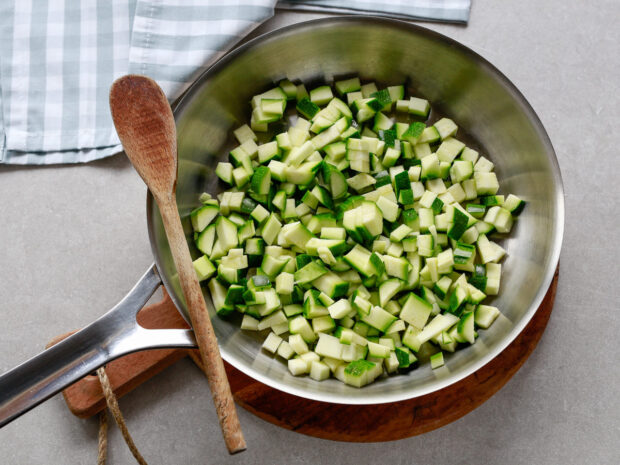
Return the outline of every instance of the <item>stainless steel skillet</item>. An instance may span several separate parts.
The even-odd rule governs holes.
[[[511,237],[503,242],[509,254],[505,262],[501,294],[494,302],[504,314],[488,331],[482,331],[476,345],[448,356],[445,369],[433,371],[426,365],[406,375],[390,377],[359,390],[332,380],[321,382],[290,376],[285,365],[262,352],[257,336],[239,330],[236,323],[212,317],[223,358],[245,373],[277,389],[311,399],[337,403],[368,404],[398,401],[430,393],[468,376],[499,354],[523,329],[537,309],[551,281],[559,257],[564,223],[563,189],[559,168],[551,143],[538,117],[516,87],[486,60],[456,42],[430,30],[399,21],[367,17],[335,17],[294,25],[263,35],[228,53],[199,78],[175,108],[179,149],[178,204],[182,217],[187,217],[201,191],[217,193],[218,186],[214,171],[217,161],[224,158],[230,145],[229,131],[247,120],[249,98],[281,78],[321,81],[356,74],[363,78],[391,84],[406,82],[412,91],[429,99],[435,108],[454,119],[475,144],[494,162],[503,188],[524,198],[529,203]],[[0,377],[0,425],[5,424],[105,363],[123,354],[150,348],[193,346],[192,333],[180,330],[147,330],[136,325],[135,314],[162,281],[182,314],[184,305],[158,212],[149,195],[147,202],[149,233],[156,262],[123,301],[96,322],[56,346]],[[186,231],[189,239],[192,230],[186,220]]]

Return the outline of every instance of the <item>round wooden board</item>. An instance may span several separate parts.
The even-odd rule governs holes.
[[[411,400],[388,404],[372,405],[345,405],[324,403],[293,396],[264,385],[226,364],[230,384],[237,403],[261,418],[284,428],[319,438],[355,442],[387,441],[400,439],[428,432],[452,422],[472,411],[496,393],[518,370],[534,350],[544,331],[553,307],[559,270],[558,268],[541,306],[524,330],[509,346],[492,361],[472,375],[440,391]],[[119,397],[135,388],[161,370],[188,354],[200,366],[199,356],[196,350],[164,349],[131,354],[106,364],[106,369],[114,390]],[[70,412],[82,418],[90,417],[105,407],[105,402],[98,379],[94,376],[88,376],[62,391]],[[137,317],[140,324],[147,328],[181,328],[188,327],[165,292],[164,299],[141,310]],[[65,338],[66,334],[53,339],[49,346]]]
[[[401,439],[429,432],[454,421],[478,407],[504,386],[523,364],[534,350],[545,329],[552,310],[556,292],[559,266],[548,291],[539,309],[521,334],[498,356],[478,371],[466,378],[437,392],[413,399],[389,404],[371,405],[346,405],[325,403],[306,399],[291,395],[267,386],[251,378],[226,363],[226,369],[235,399],[241,406],[263,419],[281,427],[304,434],[325,439],[354,442],[381,442]],[[196,361],[195,355],[191,352],[192,358]]]

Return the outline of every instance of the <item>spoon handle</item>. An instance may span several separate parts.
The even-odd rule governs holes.
[[[181,285],[202,359],[205,365],[205,371],[228,451],[232,454],[246,449],[246,445],[241,429],[232,395],[214,331],[206,306],[200,285],[195,272],[178,211],[174,194],[164,197],[156,198],[176,268],[178,272]]]

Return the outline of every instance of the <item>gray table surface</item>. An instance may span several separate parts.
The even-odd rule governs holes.
[[[385,444],[348,444],[315,439],[280,429],[241,409],[239,413],[250,450],[230,458],[225,451],[205,379],[188,360],[181,361],[119,401],[136,443],[150,464],[260,464],[361,463],[620,464],[620,402],[617,395],[620,375],[617,341],[620,330],[617,232],[620,228],[617,212],[619,167],[617,148],[620,117],[619,0],[572,1],[509,1],[475,0],[468,27],[427,23],[428,27],[455,38],[490,60],[516,84],[537,111],[555,146],[563,174],[566,193],[566,227],[556,305],[544,337],[527,363],[501,391],[471,414],[443,428],[418,437]],[[0,328],[0,372],[7,370],[39,351],[50,338],[90,322],[119,300],[152,261],[144,213],[145,188],[123,155],[86,165],[39,168],[0,168],[0,304],[3,322]],[[96,462],[97,421],[77,419],[70,414],[59,395],[0,431],[0,464],[83,464]],[[115,426],[110,428],[110,464],[135,464]],[[264,28],[293,22],[293,15],[280,13]]]

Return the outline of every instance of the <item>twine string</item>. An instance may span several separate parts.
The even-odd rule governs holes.
[[[141,465],[148,465],[138,450],[128,430],[124,419],[119,407],[117,399],[114,393],[104,367],[97,369],[97,374],[105,397],[107,406],[115,420],[127,445],[137,462]],[[100,413],[100,426],[98,438],[98,465],[105,465],[107,453],[107,414],[105,410]]]
[[[99,422],[98,445],[98,450],[97,465],[105,465],[106,460],[107,456],[107,432],[108,428],[107,411],[105,408],[99,415]]]

